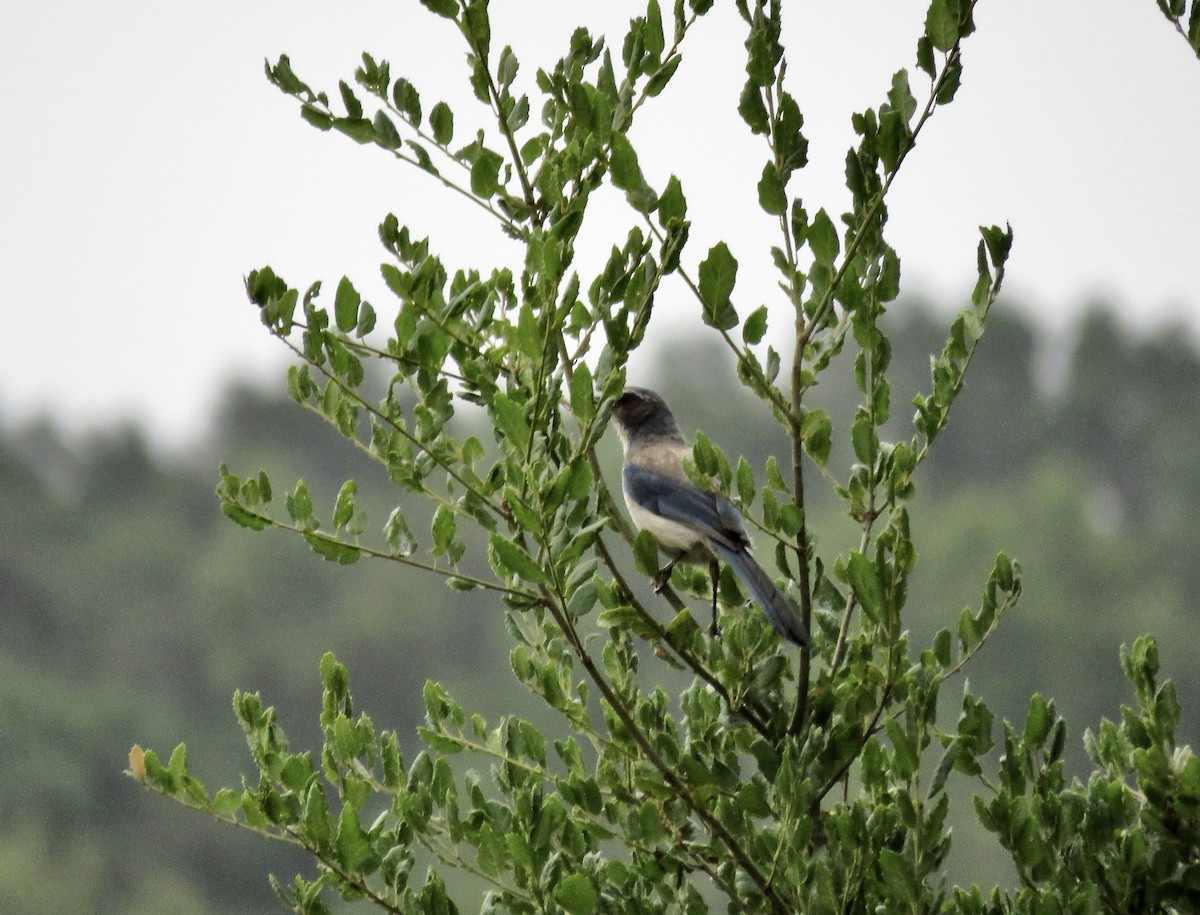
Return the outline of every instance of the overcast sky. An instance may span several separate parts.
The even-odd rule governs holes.
[[[454,103],[458,137],[485,122],[469,100],[460,39],[414,0],[165,3],[8,0],[0,26],[0,314],[6,343],[0,363],[0,422],[49,411],[70,427],[95,427],[135,417],[149,425],[156,442],[178,448],[203,431],[224,380],[233,375],[267,381],[279,375],[284,353],[266,334],[240,288],[246,271],[269,263],[295,286],[348,274],[385,315],[375,226],[390,211],[431,240],[450,266],[511,264],[517,253],[478,212],[383,153],[305,126],[292,103],[263,79],[263,59],[287,52],[301,78],[335,96],[338,78],[350,79],[365,49],[421,88],[426,112],[438,98]],[[958,99],[934,118],[897,180],[890,206],[890,240],[902,257],[904,288],[953,304],[970,295],[978,224],[1011,222],[1016,233],[1007,298],[1059,332],[1087,300],[1102,296],[1118,304],[1131,331],[1176,319],[1200,328],[1197,272],[1200,250],[1200,63],[1150,0],[981,0]],[[725,238],[742,263],[735,303],[745,312],[773,298],[766,246],[773,243],[771,222],[757,210],[754,187],[766,153],[733,112],[741,85],[743,28],[726,0],[690,35],[677,81],[642,114],[632,136],[652,185],[680,175],[695,225],[685,263],[695,264],[713,242]],[[810,209],[842,213],[848,197],[841,180],[851,112],[883,102],[893,71],[907,66],[919,100],[928,81],[912,67],[925,4],[915,0],[790,0],[785,6],[790,85],[805,114],[812,163],[789,187]],[[537,66],[552,66],[578,23],[610,36],[616,49],[636,2],[492,0],[494,48],[512,43],[523,65],[517,83],[532,94]],[[632,222],[619,200],[602,198],[579,266],[595,264]],[[663,289],[652,338],[693,317],[695,306],[677,284]]]

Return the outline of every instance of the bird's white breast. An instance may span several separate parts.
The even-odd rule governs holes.
[[[679,523],[654,514],[638,505],[635,501],[626,496],[626,503],[631,518],[636,526],[640,529],[648,530],[665,550],[674,553],[688,552],[703,545],[703,540],[694,529]]]

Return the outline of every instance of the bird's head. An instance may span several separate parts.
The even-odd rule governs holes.
[[[638,387],[627,387],[613,405],[612,415],[618,434],[626,446],[632,440],[644,435],[665,436],[683,440],[674,418],[662,397],[652,390]]]

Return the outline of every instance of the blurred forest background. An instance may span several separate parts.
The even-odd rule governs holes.
[[[277,394],[233,386],[206,442],[187,458],[153,458],[142,429],[122,428],[70,445],[51,419],[0,428],[0,774],[0,912],[237,913],[280,911],[264,876],[313,869],[290,852],[168,804],[121,774],[135,741],[164,753],[186,738],[192,768],[210,789],[237,782],[250,762],[229,702],[234,689],[260,690],[297,747],[319,747],[319,658],[330,649],[349,667],[357,707],[400,734],[409,761],[416,752],[423,682],[434,678],[492,721],[507,712],[540,717],[539,709],[509,674],[502,606],[489,594],[453,592],[437,579],[379,561],[344,568],[320,561],[299,539],[248,532],[223,519],[213,494],[218,460],[242,475],[266,468],[281,491],[302,475],[326,518],[340,482],[354,476],[374,529],[382,525],[397,496],[380,470],[316,418],[284,398],[281,376]],[[1052,697],[1070,724],[1068,759],[1073,774],[1086,775],[1081,734],[1131,700],[1119,672],[1118,647],[1144,632],[1158,636],[1165,675],[1176,681],[1185,709],[1180,741],[1195,745],[1200,728],[1200,666],[1195,662],[1200,560],[1195,534],[1200,482],[1200,351],[1182,328],[1131,331],[1107,308],[1088,310],[1070,340],[1048,344],[1037,326],[998,306],[951,419],[920,475],[911,518],[920,556],[906,615],[916,642],[925,642],[978,600],[997,551],[1005,550],[1025,569],[1025,598],[966,673],[999,715],[1021,722],[1033,691]],[[701,427],[734,458],[743,452],[757,470],[786,442],[736,385],[723,351],[705,336],[659,352],[665,376],[629,379],[661,390],[689,435]],[[911,300],[894,308],[891,438],[911,436],[911,396],[929,387],[929,355],[940,350],[948,322],[924,303]],[[981,842],[966,788],[959,799],[951,877],[959,882],[1011,880]],[[817,391],[843,436],[855,403],[849,353],[830,374]],[[829,497],[813,510],[819,552],[830,560],[854,532]],[[942,692],[946,721],[957,717],[959,680]]]

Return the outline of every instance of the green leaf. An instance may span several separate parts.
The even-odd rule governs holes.
[[[958,0],[932,0],[928,10],[925,25],[926,34],[933,47],[940,51],[949,52],[959,38],[958,7]]]
[[[933,652],[937,661],[942,668],[948,668],[951,662],[952,635],[948,629],[943,628],[936,634],[933,645]]]
[[[296,76],[291,67],[289,57],[282,54],[277,62],[273,67],[267,59],[265,65],[267,75],[270,81],[286,93],[294,95],[299,95],[310,91],[308,86]]]
[[[355,545],[340,542],[311,531],[306,531],[304,535],[305,539],[313,550],[325,560],[345,565],[355,564],[361,557],[361,552]]]
[[[430,114],[430,123],[435,141],[444,147],[453,140],[454,126],[454,119],[453,112],[446,103],[440,102],[435,105]]]
[[[496,70],[497,82],[502,90],[506,90],[511,86],[519,71],[519,61],[510,46],[505,46],[500,53]]]
[[[823,409],[809,409],[804,415],[801,425],[801,436],[805,450],[818,466],[826,467],[830,455],[832,440],[832,424],[828,413]]]
[[[335,298],[335,319],[338,329],[344,333],[348,333],[356,328],[358,321],[358,309],[361,297],[347,277],[343,276],[338,285]]]
[[[332,122],[333,127],[357,142],[364,145],[375,141],[376,133],[372,122],[365,119],[335,118]]]
[[[932,44],[929,39],[928,35],[923,35],[918,39],[917,52],[917,66],[928,75],[931,80],[936,78],[936,71],[934,61]]]
[[[658,201],[658,211],[660,223],[664,228],[672,221],[683,222],[686,218],[687,205],[679,179],[674,175],[672,175]]]
[[[588,421],[595,413],[595,396],[593,390],[592,374],[586,363],[581,362],[575,369],[570,380],[570,401],[572,412],[581,423]]]
[[[912,905],[917,903],[919,896],[917,882],[912,869],[912,864],[903,854],[890,848],[879,849],[879,868],[890,899]]]
[[[278,776],[279,780],[290,790],[300,792],[306,788],[313,774],[313,768],[311,758],[308,754],[297,754],[290,757],[281,769]]]
[[[233,502],[221,501],[221,509],[224,514],[238,525],[256,531],[260,531],[268,527],[268,521],[260,516],[251,513],[239,505]]]
[[[417,549],[417,541],[399,507],[397,507],[390,514],[384,528],[385,537],[390,547],[398,556],[405,557],[409,556]]]
[[[493,400],[492,406],[498,429],[507,439],[513,447],[525,451],[529,443],[530,437],[530,430],[527,424],[522,406],[512,400],[506,395],[502,393],[497,393]]]
[[[781,474],[777,459],[773,455],[768,457],[766,465],[767,477],[768,484],[773,488],[781,492],[788,492],[788,487]]]
[[[185,743],[180,743],[174,749],[169,759],[167,767],[167,771],[178,779],[184,778],[187,774],[187,749]]]
[[[647,97],[655,97],[663,91],[674,75],[682,61],[682,55],[676,54],[668,59],[651,77],[647,82],[644,90]]]
[[[440,504],[435,512],[431,527],[433,543],[432,551],[434,556],[439,556],[448,552],[456,535],[457,524],[454,512],[450,507],[444,504]]]
[[[1028,750],[1039,749],[1044,743],[1049,734],[1053,719],[1052,708],[1040,694],[1035,693],[1031,699],[1022,739]]]
[[[517,544],[493,532],[489,539],[490,550],[493,555],[493,565],[502,575],[506,572],[520,577],[531,583],[540,583],[546,579],[545,570]]]
[[[649,0],[645,22],[645,26],[642,31],[642,37],[648,56],[655,61],[659,60],[665,48],[664,32],[661,11],[658,0]]]
[[[852,444],[856,457],[865,465],[872,466],[878,451],[879,439],[871,415],[863,408],[859,406],[852,424],[851,433]]]
[[[786,537],[792,538],[796,537],[803,526],[804,512],[792,502],[785,502],[779,507],[778,528]]]
[[[624,134],[617,133],[612,136],[611,144],[610,165],[613,183],[620,189],[629,190],[637,187],[645,182],[637,158],[636,153]]]
[[[780,97],[774,123],[775,144],[780,170],[781,180],[786,184],[792,172],[805,166],[808,160],[808,141],[803,133],[803,115],[796,100],[790,93],[784,92]]]
[[[968,652],[974,649],[980,642],[981,633],[977,621],[969,607],[964,607],[960,614],[957,630],[961,651]]]
[[[886,173],[893,173],[899,165],[901,158],[907,150],[908,138],[907,127],[903,122],[899,113],[895,111],[888,111],[881,116],[876,145]]]
[[[699,289],[704,307],[704,322],[718,329],[727,330],[737,325],[738,317],[729,300],[735,285],[738,263],[724,242],[719,242],[709,250],[709,254],[699,266]]]
[[[929,791],[931,797],[942,791],[955,764],[961,753],[961,744],[953,741],[947,748],[937,768],[933,779],[930,784]]]
[[[962,68],[961,58],[955,56],[947,59],[939,84],[935,100],[938,105],[946,105],[952,102],[961,84]]]
[[[768,112],[763,101],[760,89],[752,79],[746,83],[741,94],[738,107],[738,112],[754,134],[768,135],[770,122]]]
[[[395,106],[408,121],[415,126],[419,126],[421,122],[421,107],[419,95],[416,89],[407,79],[398,78],[393,87],[393,101]]]
[[[433,175],[438,176],[440,173],[426,150],[419,144],[409,139],[407,144],[409,151],[416,156],[418,167]]]
[[[374,856],[370,842],[359,823],[356,812],[350,804],[344,804],[338,821],[337,848],[339,863],[346,871],[354,872],[362,869]]]
[[[753,503],[757,490],[753,472],[745,457],[739,457],[736,473],[736,478],[738,493],[743,506],[749,506]]]
[[[473,467],[478,461],[484,457],[485,452],[482,444],[478,438],[474,436],[469,436],[463,443],[461,453],[461,457],[464,464],[468,467]]]
[[[702,476],[711,477],[717,475],[721,466],[716,447],[704,432],[699,432],[693,448],[693,458],[697,469]]]
[[[339,81],[339,89],[348,117],[356,120],[362,118],[363,114],[362,106],[349,85],[344,81]]]
[[[432,680],[427,680],[423,689],[423,698],[430,721],[436,724],[448,720],[460,726],[465,722],[465,713],[461,706],[439,682]]]
[[[554,893],[555,900],[571,915],[590,915],[596,910],[599,900],[599,896],[591,878],[582,873],[575,872],[567,875],[559,883]]]
[[[885,724],[885,729],[892,746],[898,775],[903,779],[907,780],[917,771],[920,761],[914,742],[899,721],[890,717]]]
[[[356,482],[352,480],[346,480],[340,489],[336,501],[334,516],[334,522],[335,530],[344,527],[350,522],[355,510],[354,497],[356,493]]]
[[[390,66],[386,60],[378,64],[371,55],[365,52],[362,55],[362,66],[355,73],[356,81],[370,92],[381,98],[386,98],[388,87],[390,83]]]
[[[774,82],[776,69],[781,59],[783,51],[775,33],[778,25],[764,16],[758,16],[753,18],[751,33],[745,43],[748,53],[746,70],[752,82],[759,86],[767,87]]]
[[[764,305],[754,310],[746,319],[743,324],[742,335],[744,342],[751,345],[759,344],[767,331],[768,308]]]
[[[389,116],[382,110],[377,112],[372,122],[376,141],[385,148],[393,150],[399,149],[402,145],[402,140],[397,129]]]
[[[858,551],[851,551],[846,570],[847,579],[866,614],[874,622],[879,622],[882,618],[884,606],[884,589],[874,562]]]
[[[457,17],[459,6],[456,0],[419,0],[424,6],[436,14],[443,17],[453,19]]]
[[[471,166],[471,190],[477,196],[483,198],[491,198],[500,188],[499,175],[503,160],[499,154],[483,147],[479,152]]]
[[[241,796],[239,792],[229,788],[220,788],[214,796],[212,803],[212,810],[218,817],[231,818],[241,805]]]
[[[304,527],[315,527],[316,523],[312,513],[312,503],[306,485],[303,480],[298,480],[292,493],[288,494],[285,501],[285,506],[291,519],[298,524]]]
[[[818,263],[831,266],[839,253],[840,247],[838,232],[823,207],[814,216],[807,232],[807,239],[811,249]]]
[[[503,837],[497,835],[490,823],[484,822],[474,840],[477,848],[477,864],[484,874],[497,875],[503,872],[509,861],[510,857]]]
[[[899,113],[904,123],[907,124],[915,114],[917,103],[910,90],[907,71],[902,69],[894,74],[891,88],[888,93],[889,102],[892,108]]]
[[[544,345],[542,333],[539,329],[537,317],[534,312],[532,304],[527,301],[521,305],[518,314],[518,320],[511,339],[519,353],[536,360],[542,354]]]
[[[670,274],[678,269],[680,256],[687,242],[690,230],[690,223],[686,221],[674,221],[669,224],[661,252],[661,266],[660,270],[662,275]]]
[[[1007,260],[1010,252],[1013,240],[1013,233],[1010,225],[1003,231],[998,226],[980,227],[980,231],[987,249],[992,266],[997,269],[1003,266]]]
[[[464,5],[463,23],[469,39],[477,51],[479,56],[483,60],[487,59],[491,38],[490,23],[487,0],[471,0]]]
[[[373,308],[369,302],[363,301],[359,308],[359,317],[358,322],[354,330],[355,334],[360,338],[370,333],[374,329],[376,321],[376,314]]]
[[[1005,553],[999,553],[996,558],[991,576],[1001,590],[1008,592],[1014,589],[1016,581],[1014,566],[1012,561]]]
[[[773,162],[766,162],[757,188],[760,207],[769,215],[782,216],[787,212],[787,199],[786,191],[778,170]]]
[[[301,106],[300,113],[302,118],[311,125],[321,130],[326,131],[332,128],[334,120],[332,116],[313,105],[307,103]]]
[[[635,565],[638,571],[646,575],[653,577],[659,574],[657,542],[652,534],[646,530],[640,530],[637,535],[634,542],[634,549]]]
[[[875,288],[875,293],[881,302],[889,302],[895,300],[899,293],[900,277],[900,260],[894,250],[889,247],[884,252],[883,267]]]
[[[635,151],[624,134],[613,133],[611,141],[610,166],[612,181],[617,188],[625,191],[630,202],[639,212],[651,212],[659,203],[653,191],[647,184],[640,168]]]
[[[504,122],[507,129],[514,133],[522,128],[528,122],[530,109],[528,97],[522,94],[514,103],[510,98],[504,101],[506,113]]]

